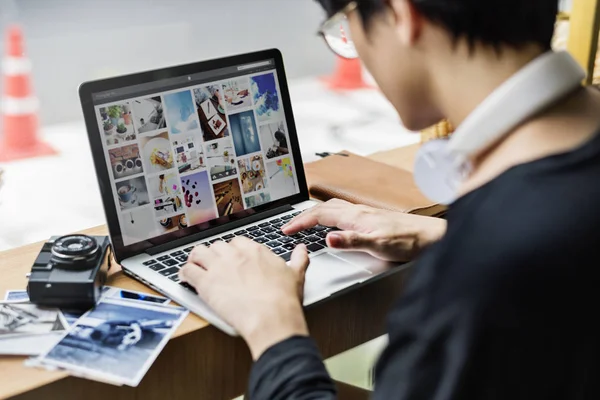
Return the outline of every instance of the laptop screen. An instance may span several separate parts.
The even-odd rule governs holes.
[[[137,85],[102,93],[94,93],[92,97],[114,200],[124,246],[130,245],[203,224],[300,193],[278,78],[273,59],[245,64]]]

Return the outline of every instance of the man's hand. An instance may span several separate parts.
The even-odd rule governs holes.
[[[335,199],[314,207],[298,216],[282,227],[282,231],[289,236],[320,224],[329,227],[336,227],[342,230],[329,233],[327,237],[327,243],[329,247],[337,249],[365,251],[376,257],[386,261],[401,262],[410,261],[425,247],[441,238],[446,230],[446,221],[441,219],[382,210],[362,205],[357,205],[341,200]]]
[[[247,342],[253,355],[254,359],[258,359],[263,352],[276,343],[296,335],[309,335],[302,309],[302,298],[305,274],[309,263],[307,249],[302,245],[295,248],[288,266],[282,259],[271,252],[266,246],[258,244],[246,238],[240,237],[235,239],[230,243],[218,242],[208,247],[200,245],[191,252],[187,263],[180,272],[181,279],[194,287],[202,299],[218,314],[239,332]]]

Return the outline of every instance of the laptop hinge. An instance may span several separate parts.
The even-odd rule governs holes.
[[[152,256],[162,253],[166,251],[192,243],[200,241],[203,239],[234,229],[268,218],[293,210],[292,206],[290,204],[279,207],[253,215],[244,218],[240,220],[227,223],[221,226],[206,230],[198,234],[192,235],[163,244],[155,246],[147,250],[146,253]]]

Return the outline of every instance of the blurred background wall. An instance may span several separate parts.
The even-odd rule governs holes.
[[[133,72],[273,47],[281,49],[286,60],[288,76],[292,78],[323,74],[331,71],[335,60],[316,33],[324,15],[318,3],[313,0],[0,0],[0,24],[3,32],[8,21],[17,20],[23,25],[26,38],[26,50],[34,65],[34,78],[35,90],[41,102],[41,121],[45,125],[82,119],[76,89],[81,82],[106,76]],[[5,46],[2,39],[0,50]]]

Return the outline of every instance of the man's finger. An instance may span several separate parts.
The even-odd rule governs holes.
[[[332,227],[337,227],[342,229],[346,229],[348,224],[351,221],[347,221],[348,214],[342,211],[350,206],[350,203],[339,201],[331,201],[326,203],[316,206],[309,210],[304,212],[286,224],[281,228],[282,232],[287,235],[292,235],[299,232],[313,227],[319,224]]]
[[[236,250],[231,248],[232,246],[229,244],[223,241],[218,241],[210,245],[210,249],[221,259],[221,262],[225,257],[229,257],[235,254]]]
[[[187,282],[195,288],[201,287],[203,281],[207,272],[201,267],[193,263],[188,262],[180,269],[179,274],[180,279],[184,282]]]
[[[199,245],[194,248],[190,254],[188,258],[188,263],[192,263],[197,265],[207,270],[208,270],[213,263],[219,260],[219,256],[215,253],[214,249],[212,249],[204,245]]]
[[[289,265],[293,270],[297,272],[299,277],[303,280],[307,269],[310,262],[307,249],[305,245],[301,244],[295,248],[293,252],[290,260]]]
[[[373,238],[366,234],[350,231],[336,231],[328,234],[326,240],[329,247],[337,249],[360,250],[368,250],[373,248],[374,244]]]

